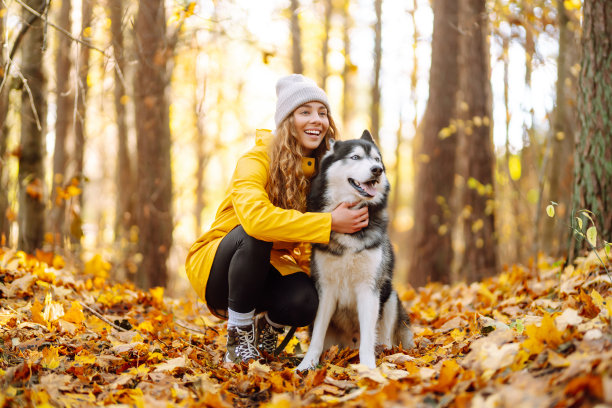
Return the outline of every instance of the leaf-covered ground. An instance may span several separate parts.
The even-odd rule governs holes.
[[[166,298],[160,288],[142,292],[129,284],[109,283],[107,277],[110,266],[97,255],[80,268],[66,266],[62,258],[41,252],[34,256],[6,249],[0,251],[0,406],[69,406],[116,405],[143,407],[192,406],[251,406],[300,407],[306,405],[328,406],[545,407],[611,406],[612,402],[612,283],[594,253],[564,269],[543,260],[531,267],[511,266],[492,279],[470,285],[430,285],[420,291],[403,290],[401,296],[410,313],[415,333],[415,348],[408,350],[384,350],[379,357],[376,371],[358,364],[357,351],[332,349],[324,354],[320,368],[304,374],[295,373],[296,357],[307,347],[307,332],[300,330],[288,346],[289,352],[265,364],[235,365],[221,362],[225,346],[225,326],[195,300]]]

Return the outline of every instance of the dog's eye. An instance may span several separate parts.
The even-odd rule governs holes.
[[[355,154],[356,155],[351,156],[350,158],[353,160],[359,160],[360,158],[360,156]]]
[[[373,159],[377,162],[380,162],[382,160],[380,158],[376,157]]]

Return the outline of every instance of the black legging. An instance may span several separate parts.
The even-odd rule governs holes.
[[[284,276],[270,264],[270,254],[273,243],[258,240],[248,235],[241,226],[237,226],[223,238],[217,250],[208,280],[205,295],[208,306],[221,316],[226,316],[228,307],[237,312],[246,313],[254,309],[258,312],[267,311],[270,319],[277,324],[302,327],[313,323],[318,304],[318,296],[313,282],[305,272],[299,272]]]

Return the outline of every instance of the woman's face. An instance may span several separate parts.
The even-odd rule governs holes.
[[[327,109],[323,103],[313,101],[300,106],[293,113],[294,123],[297,133],[298,141],[308,155],[313,152],[320,144],[328,130],[329,126],[329,121]]]

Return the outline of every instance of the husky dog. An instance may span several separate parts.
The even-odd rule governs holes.
[[[367,227],[353,234],[332,233],[328,244],[314,244],[312,248],[311,273],[319,295],[319,304],[312,330],[310,346],[297,371],[303,371],[317,366],[322,351],[335,344],[359,349],[360,363],[375,368],[375,348],[377,344],[389,346],[402,344],[403,348],[413,346],[408,316],[392,286],[392,279],[394,259],[392,248],[387,232],[388,219],[386,209],[389,186],[380,152],[367,129],[360,139],[335,142],[322,159],[319,174],[313,179],[308,200],[308,211],[329,212],[343,202],[360,202],[356,207],[369,206],[369,223]]]

